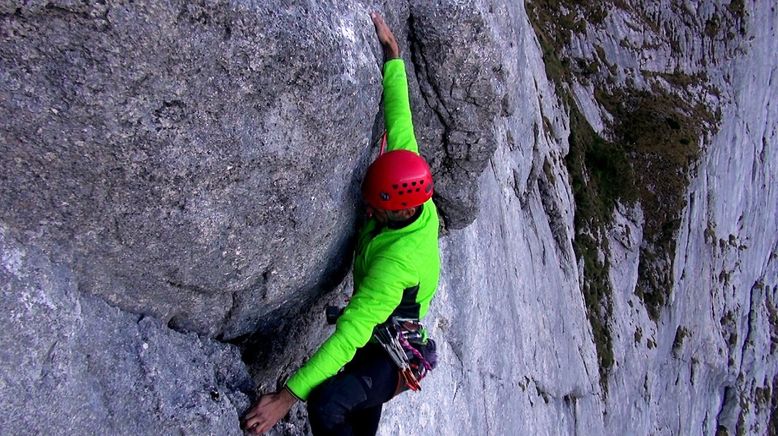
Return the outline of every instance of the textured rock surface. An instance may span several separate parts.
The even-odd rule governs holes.
[[[78,287],[128,310],[153,314],[177,327],[230,338],[251,331],[264,314],[310,297],[314,287],[347,259],[341,258],[354,217],[356,173],[363,168],[380,96],[380,69],[370,44],[373,36],[365,9],[320,4],[276,9],[249,3],[207,2],[134,2],[120,5],[43,2],[30,7],[4,2],[2,21],[2,182],[3,221],[17,230],[39,234],[57,251],[67,246],[75,253]]]
[[[260,356],[276,350],[270,335],[341,277],[349,259],[347,246],[354,229],[359,178],[374,150],[369,147],[380,134],[380,52],[367,13],[378,5],[333,3],[260,5],[248,2],[0,2],[0,131],[2,222],[23,248],[35,248],[37,262],[51,262],[68,280],[51,282],[52,292],[63,292],[86,313],[114,313],[103,318],[100,330],[115,332],[115,336],[85,338],[68,349],[108,340],[104,353],[93,358],[110,369],[93,377],[112,399],[129,367],[111,364],[113,349],[131,346],[139,335],[129,312],[150,315],[169,327],[228,339],[261,329]],[[386,16],[410,48],[409,37],[426,48],[415,55],[405,51],[421,146],[434,166],[450,227],[461,226],[475,219],[476,178],[494,147],[491,119],[501,105],[499,77],[490,73],[500,65],[493,48],[466,54],[462,50],[472,39],[492,43],[481,9],[470,11],[464,4],[451,11],[426,6],[397,3]],[[72,392],[90,383],[76,362],[63,364],[71,370],[60,377]],[[17,413],[46,391],[43,385],[30,385],[13,393],[27,402],[8,406]],[[174,344],[175,333],[158,345],[182,349],[183,356],[202,353],[196,340]],[[174,371],[178,364],[154,353],[149,359],[160,359],[153,372]],[[3,278],[8,295],[24,295],[24,283]],[[424,93],[417,82],[414,61],[421,62],[423,56]],[[465,135],[485,138],[470,151],[463,149]],[[5,378],[25,377],[11,364],[3,366]],[[100,428],[96,418],[109,412],[95,409],[95,420],[76,428]],[[23,326],[14,323],[6,333],[10,344]],[[50,346],[52,331],[30,332]],[[145,401],[140,383],[128,403]],[[411,23],[417,19],[434,27],[411,30]],[[29,316],[52,317],[34,305]],[[148,428],[176,425],[149,421]],[[36,347],[32,361],[46,360]],[[238,365],[232,355],[221,364]],[[434,109],[424,103],[436,95]],[[117,421],[132,414],[116,412]],[[57,406],[40,414],[56,414]],[[22,352],[15,346],[8,357]]]
[[[297,304],[308,300],[348,266],[348,243],[353,232],[359,178],[370,156],[380,98],[380,55],[368,16],[370,4],[279,4],[277,8],[246,2],[137,2],[122,4],[53,2],[33,3],[3,2],[0,52],[2,139],[2,220],[25,234],[35,234],[54,251],[73,250],[79,287],[129,311],[152,314],[178,328],[231,338],[251,332],[266,319],[287,315]],[[425,79],[422,99],[409,62],[421,142],[438,175],[440,199],[451,227],[460,227],[475,219],[478,177],[496,144],[490,128],[503,103],[498,60],[483,13],[461,5],[453,9],[421,3],[409,9],[406,5],[390,12],[389,21],[418,23],[409,29],[420,48],[414,56]],[[485,48],[475,52],[464,50],[475,39]]]
[[[717,127],[701,137],[701,155],[688,174],[682,205],[665,217],[675,220],[667,297],[653,320],[653,307],[637,294],[647,215],[638,207],[617,206],[609,223],[600,259],[607,256],[610,314],[604,319],[610,336],[611,366],[603,372],[596,336],[588,329],[581,295],[591,273],[580,257],[575,261],[567,243],[577,230],[569,214],[574,205],[565,167],[556,163],[566,141],[564,109],[516,97],[526,116],[506,119],[506,130],[518,129],[520,153],[511,158],[509,142],[500,144],[483,179],[481,216],[472,226],[445,239],[446,277],[436,309],[437,332],[451,338],[442,346],[446,364],[430,381],[424,393],[390,404],[381,434],[465,433],[516,434],[769,434],[775,432],[776,316],[778,243],[776,177],[776,123],[775,94],[776,9],[768,2],[757,2],[738,12],[737,5],[700,4],[695,10],[677,4],[636,4],[624,11],[613,5],[601,27],[584,25],[584,31],[573,32],[558,55],[571,70],[562,77],[562,89],[573,90],[575,105],[602,136],[614,120],[596,95],[590,74],[576,69],[575,55],[590,61],[598,54],[611,60],[600,65],[615,87],[647,87],[655,76],[680,71],[678,78],[704,71],[704,75],[685,89],[672,82],[664,88],[688,98],[684,90],[722,112]],[[539,62],[532,35],[525,32],[526,43],[518,49],[518,64]],[[650,44],[631,46],[633,39],[652,39],[651,29],[638,24],[649,15],[663,23]],[[552,165],[524,170],[532,144]],[[508,195],[517,186],[510,176],[512,167],[521,181],[534,174],[537,183],[518,184],[519,202]],[[554,98],[548,87],[530,88],[529,95],[539,95],[542,103]],[[528,26],[519,7],[511,11],[516,29]],[[529,141],[532,120],[541,126],[540,141]],[[534,76],[534,83],[546,83],[543,72],[530,69],[522,73]],[[721,27],[720,34],[711,30],[712,22],[734,23],[734,28]],[[554,73],[550,55],[546,50],[546,72]],[[461,269],[461,257],[471,259],[466,270]],[[563,8],[574,18],[581,11]]]
[[[493,126],[499,118],[513,110],[507,87],[507,80],[499,47],[503,37],[490,22],[493,18],[494,6],[480,1],[430,1],[410,1],[408,47],[413,50],[412,57],[419,88],[425,100],[414,102],[416,129],[422,143],[435,153],[425,153],[435,171],[437,200],[447,227],[454,229],[461,228],[471,223],[477,215],[479,198],[477,178],[488,164],[488,160],[496,148],[498,140]]]
[[[0,426],[9,434],[159,434],[160,429],[188,434],[239,434],[238,415],[249,406],[254,386],[236,348],[191,334],[176,333],[153,318],[132,315],[109,306],[98,298],[78,294],[72,274],[64,264],[51,262],[38,247],[22,246],[3,225],[0,230],[2,297],[0,305],[3,315],[0,322],[0,366],[3,370],[0,382]]]
[[[348,278],[339,285],[356,219],[358,182],[381,130],[379,52],[366,12],[382,9],[405,50],[417,137],[435,172],[438,197],[448,230],[441,243],[444,264],[440,290],[426,322],[440,341],[441,363],[419,394],[408,393],[386,406],[380,434],[761,434],[777,431],[778,390],[778,179],[775,62],[778,14],[771,2],[615,2],[588,6],[562,1],[513,2],[416,0],[350,4],[278,2],[272,8],[252,2],[135,2],[126,5],[59,2],[0,2],[0,120],[3,281],[2,427],[35,432],[30,409],[38,421],[78,417],[67,428],[77,432],[158,433],[160,428],[192,434],[238,432],[237,416],[246,406],[246,370],[232,347],[168,329],[193,330],[221,338],[237,338],[260,326],[258,334],[240,342],[250,373],[263,392],[278,387],[328,335],[321,310],[327,303],[343,303],[351,290]],[[299,405],[271,434],[308,434],[304,408]],[[67,400],[41,409],[51,391]]]

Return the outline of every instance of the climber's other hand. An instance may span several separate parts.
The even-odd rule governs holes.
[[[383,47],[386,60],[388,60],[400,57],[400,51],[399,46],[394,35],[385,22],[381,15],[376,12],[372,12],[370,15],[375,27],[376,33],[379,40]]]
[[[274,393],[263,395],[247,413],[244,417],[243,422],[243,426],[250,434],[260,434],[266,432],[276,424],[279,420],[285,416],[297,400],[288,390],[282,389],[281,391]]]

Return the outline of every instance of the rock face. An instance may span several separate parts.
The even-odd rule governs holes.
[[[380,54],[368,16],[370,4],[273,6],[223,2],[135,2],[121,5],[75,4],[68,2],[2,3],[2,84],[3,152],[2,219],[25,236],[33,234],[53,251],[72,250],[80,289],[133,312],[150,313],[175,327],[230,339],[254,331],[274,311],[278,317],[315,295],[322,286],[340,278],[348,264],[348,246],[355,222],[359,181],[373,150],[369,146],[379,136]],[[484,17],[461,6],[453,12],[442,6],[419,6],[413,16],[405,6],[390,19],[412,22],[421,74],[428,75],[422,95],[433,104],[429,109],[413,86],[422,146],[439,175],[439,193],[450,227],[461,227],[476,218],[477,178],[497,144],[490,129],[502,101],[498,55],[488,49],[491,39]],[[463,49],[474,39],[488,48],[474,54]],[[458,75],[437,74],[457,68]]]
[[[3,377],[0,386],[0,426],[10,434],[158,434],[160,428],[191,434],[242,434],[237,427],[238,414],[249,406],[254,386],[236,347],[190,334],[177,333],[153,318],[133,315],[111,307],[96,297],[78,293],[72,272],[61,264],[53,264],[39,248],[21,245],[4,225],[0,230],[2,297],[0,305],[3,315],[0,325],[0,340]]]
[[[495,122],[513,110],[499,46],[502,37],[490,23],[493,6],[476,2],[442,1],[438,2],[416,1],[410,3],[408,45],[411,49],[417,84],[423,96],[423,101],[414,101],[417,134],[424,145],[436,152],[426,154],[435,172],[437,200],[447,227],[453,229],[463,228],[474,220],[478,211],[478,177],[485,168],[498,143],[497,133],[493,128]]]
[[[353,226],[358,172],[364,169],[380,96],[380,70],[370,45],[372,28],[354,25],[358,12],[364,24],[370,19],[360,10],[346,7],[324,13],[324,5],[274,10],[247,3],[209,2],[140,2],[118,5],[56,3],[28,6],[4,3],[2,32],[3,204],[3,221],[26,234],[36,234],[55,251],[65,247],[75,253],[78,287],[126,310],[152,314],[174,327],[230,338],[252,331],[264,314],[310,297],[317,284],[347,263],[341,255],[351,235],[341,230]]]
[[[380,434],[732,434],[777,432],[778,388],[778,179],[775,62],[778,14],[771,2],[606,2],[589,6],[563,1],[504,2],[483,0],[412,2],[134,2],[0,1],[0,233],[2,305],[0,426],[14,434],[43,432],[42,422],[68,433],[240,433],[237,419],[250,402],[252,376],[260,391],[276,389],[327,336],[321,309],[348,296],[350,245],[359,212],[359,183],[382,131],[380,107],[380,53],[367,12],[382,10],[404,49],[417,137],[435,175],[437,200],[445,221],[441,285],[426,322],[440,345],[441,363],[418,394],[406,393],[386,406]],[[304,407],[300,404],[272,433],[307,434]]]
[[[526,84],[527,94],[515,96],[524,113],[505,119],[506,141],[500,144],[481,180],[482,208],[474,225],[445,239],[445,279],[432,318],[436,320],[434,335],[447,338],[442,348],[446,365],[427,382],[424,393],[392,403],[382,425],[383,434],[463,433],[468,434],[766,434],[776,431],[776,300],[778,296],[776,160],[769,157],[776,146],[775,72],[776,10],[769,2],[718,4],[709,1],[693,9],[673,3],[608,4],[600,15],[570,2],[534,2],[528,6],[533,33],[520,6],[508,8],[509,26],[519,30],[518,49],[502,53],[521,66],[508,82]],[[617,183],[638,185],[632,196],[622,187],[613,188],[608,171],[621,170],[617,160],[626,158],[637,174],[619,173]],[[691,161],[678,160],[670,153],[699,146]],[[714,123],[693,117],[707,111],[714,113]],[[562,16],[542,17],[536,11],[559,10]],[[639,97],[644,91],[668,107]],[[666,287],[641,290],[641,282]],[[668,129],[675,143],[661,142]],[[584,166],[570,157],[583,152]],[[642,136],[628,136],[630,123]],[[505,26],[505,20],[495,19],[491,26]],[[470,259],[465,270],[460,259]]]

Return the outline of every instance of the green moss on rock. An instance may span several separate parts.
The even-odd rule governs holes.
[[[682,326],[678,326],[675,335],[672,347],[673,353],[676,354],[680,353],[681,349],[682,349],[685,338],[691,335],[690,331],[686,327]]]
[[[562,0],[535,0],[527,3],[527,10],[541,46],[547,75],[556,85],[557,93],[570,110],[569,154],[565,159],[576,203],[574,251],[584,270],[582,289],[600,363],[601,384],[607,388],[605,378],[613,363],[611,334],[608,327],[612,309],[612,291],[608,276],[610,252],[606,237],[617,204],[631,205],[639,201],[644,213],[645,222],[640,250],[639,276],[636,292],[642,299],[651,318],[658,319],[672,289],[675,238],[680,225],[680,215],[686,205],[686,191],[693,166],[699,156],[701,139],[718,118],[703,105],[694,102],[693,90],[710,88],[703,75],[679,72],[641,72],[652,85],[650,90],[636,89],[629,83],[623,88],[614,88],[612,77],[617,72],[607,64],[603,47],[595,47],[595,59],[577,59],[572,62],[564,54],[574,35],[585,30],[582,19],[596,26],[606,18],[610,7],[636,11],[646,26],[659,35],[659,25],[630,5],[617,1],[601,4]],[[593,130],[579,110],[569,91],[571,80],[586,81],[594,84],[596,102],[613,117],[604,138]],[[710,22],[708,32],[719,31],[719,22]]]
[[[623,146],[636,176],[636,185],[640,203],[644,212],[644,240],[640,252],[639,277],[636,292],[643,300],[652,319],[657,320],[663,307],[667,301],[672,288],[673,260],[675,253],[675,238],[680,225],[680,213],[686,206],[686,192],[693,164],[699,156],[701,138],[716,122],[716,116],[703,105],[691,103],[691,97],[656,87],[652,92],[628,90],[609,92],[599,90],[594,94],[599,103],[613,115],[614,123],[611,127],[612,137]],[[684,79],[675,75],[674,81],[687,84],[700,79],[694,78]]]

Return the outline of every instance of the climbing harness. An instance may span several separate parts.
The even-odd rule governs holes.
[[[435,341],[428,337],[426,330],[418,319],[405,318],[393,316],[386,322],[374,328],[373,338],[386,352],[398,369],[400,374],[398,393],[406,388],[416,391],[421,390],[420,381],[437,366],[437,355]],[[342,315],[344,308],[336,306],[326,306],[325,311],[327,323],[331,325],[336,324],[338,318]]]
[[[427,337],[426,331],[423,326],[418,320],[398,317],[391,317],[387,322],[376,327],[373,336],[386,352],[398,368],[400,375],[400,380],[405,387],[418,392],[421,388],[420,382],[436,365],[435,341]]]

